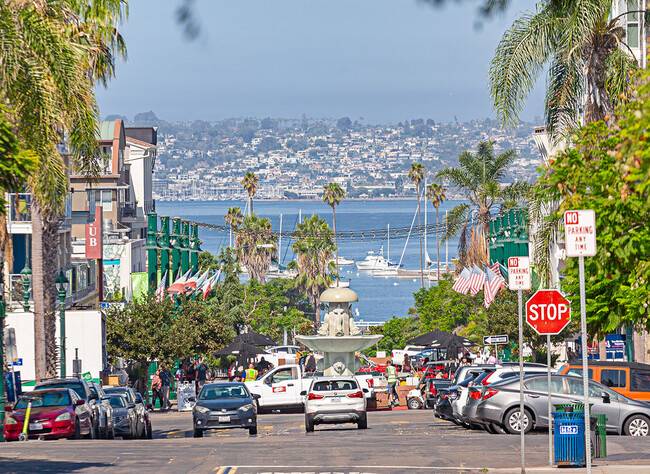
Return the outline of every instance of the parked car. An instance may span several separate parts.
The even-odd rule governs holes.
[[[113,410],[115,433],[123,439],[134,439],[137,435],[137,423],[136,404],[129,402],[125,394],[114,393],[109,395],[109,402]]]
[[[346,376],[330,376],[326,377],[317,377],[313,379],[308,390],[300,392],[304,398],[305,414],[305,428],[307,432],[313,432],[315,425],[330,423],[356,423],[359,429],[367,429],[367,421],[366,398],[364,394],[368,392],[368,388],[362,388],[361,383],[354,377]]]
[[[105,393],[99,384],[95,382],[88,382],[88,384],[91,394],[97,396],[96,402],[99,410],[98,437],[105,439],[113,439],[115,435],[114,430],[114,423],[113,410],[110,404],[109,396]]]
[[[204,385],[193,409],[193,433],[195,438],[202,437],[205,430],[214,429],[226,429],[239,428],[248,429],[250,435],[257,435],[257,405],[255,401],[261,397],[256,394],[251,394],[245,384],[238,382],[224,382],[222,383],[211,383]]]
[[[519,397],[519,378],[516,377],[482,387],[481,400],[476,409],[475,421],[483,423],[497,423],[510,433],[519,433],[522,424],[526,433],[534,428],[548,428],[549,422],[547,410],[548,396],[548,384],[546,375],[527,375],[524,380],[525,408],[525,415],[520,418]],[[650,405],[645,402],[632,400],[595,381],[589,381],[589,400],[593,405],[591,414],[605,414],[607,418],[606,427],[608,432],[637,436],[650,436]],[[564,375],[553,375],[551,381],[551,404],[562,404],[583,403],[583,378]]]
[[[409,358],[416,355],[424,350],[424,346],[411,345],[407,345],[401,350],[396,349],[391,351],[391,359],[394,365],[400,365],[403,363],[405,354],[409,354]]]
[[[85,401],[72,390],[67,388],[49,388],[47,389],[35,390],[20,398],[11,411],[7,415],[5,422],[5,437],[7,441],[18,440],[23,427],[28,401],[25,396],[34,397],[29,420],[28,433],[28,438],[38,438],[42,436],[47,439],[69,438],[77,439],[83,436],[91,438],[93,433],[92,426],[92,410]]]
[[[83,378],[57,378],[53,379],[43,380],[35,384],[35,390],[39,389],[58,388],[68,388],[73,390],[92,410],[92,415],[91,438],[96,438],[99,433],[99,426],[101,414],[101,410],[98,395],[92,393],[88,384]]]
[[[650,401],[650,365],[641,363],[631,362],[589,361],[589,377],[607,386],[613,390],[631,399],[645,401]],[[567,364],[562,366],[558,371],[559,374],[582,376],[582,362],[578,364]]]
[[[418,388],[409,391],[406,398],[407,405],[409,409],[434,408],[440,389],[449,387],[451,383],[451,379],[439,379],[425,374],[420,379],[418,383]]]
[[[145,424],[146,436],[142,435],[148,439],[152,439],[153,435],[151,419],[150,412],[153,408],[153,404],[149,403],[146,403],[142,396],[139,392],[135,392],[136,398],[136,405],[140,405],[144,407],[145,413]]]
[[[149,419],[149,414],[146,406],[141,397],[139,399],[134,389],[130,387],[103,387],[106,394],[124,394],[129,404],[135,404],[136,422],[136,437],[145,439],[147,438],[151,438],[149,431],[151,425]]]

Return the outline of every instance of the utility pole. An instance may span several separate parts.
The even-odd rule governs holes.
[[[1,376],[0,385],[0,442],[5,442],[4,432],[5,434],[5,408],[6,398],[4,388],[4,372],[5,368],[3,346],[4,348],[4,327],[5,311],[4,288],[4,252],[1,253],[0,260],[0,364],[1,368],[0,372]]]

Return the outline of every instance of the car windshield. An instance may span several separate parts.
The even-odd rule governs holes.
[[[32,408],[43,407],[64,406],[71,405],[70,395],[66,392],[51,392],[47,393],[39,394],[39,396],[36,400],[32,400]],[[28,400],[21,397],[15,407],[17,409],[25,409],[28,405]]]
[[[131,398],[129,392],[125,389],[124,388],[114,387],[115,388],[111,388],[105,389],[105,393],[110,394],[118,394],[122,395],[128,399],[129,401]]]
[[[237,385],[235,386],[226,386],[204,387],[200,395],[199,399],[204,400],[231,399],[248,398],[250,397],[246,389],[243,385]]]
[[[352,380],[332,380],[328,381],[319,381],[314,384],[313,391],[321,391],[344,390],[356,390],[357,386],[356,382]]]
[[[80,398],[86,399],[86,394],[83,385],[79,382],[58,382],[56,383],[50,383],[46,384],[46,388],[68,388],[74,390]]]
[[[111,407],[118,408],[122,408],[127,406],[125,398],[122,396],[111,396],[110,399],[110,403]]]

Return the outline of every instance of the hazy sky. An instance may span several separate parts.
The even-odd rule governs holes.
[[[477,28],[477,3],[471,0],[435,9],[416,0],[195,0],[196,10],[202,26],[201,36],[195,41],[186,40],[174,15],[180,0],[130,0],[130,20],[122,29],[129,51],[129,61],[118,64],[117,77],[107,89],[97,88],[102,116],[118,114],[132,118],[136,113],[152,110],[161,118],[171,121],[200,119],[217,120],[232,117],[268,117],[298,118],[304,113],[310,117],[363,117],[366,123],[386,123],[422,117],[444,122],[472,120],[494,115],[487,91],[487,73],[494,50],[502,34],[521,10],[534,8],[535,0],[516,0],[505,15],[483,21],[482,28]],[[543,78],[530,99],[522,118],[530,120],[543,114]]]

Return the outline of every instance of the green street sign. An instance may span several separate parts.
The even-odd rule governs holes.
[[[85,381],[90,382],[93,380],[92,376],[90,372],[87,372],[82,374],[82,377]]]

